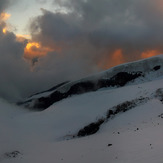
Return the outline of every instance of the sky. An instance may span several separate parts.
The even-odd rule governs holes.
[[[99,72],[120,64],[150,57],[163,53],[163,0],[102,0],[29,0],[0,0],[0,73],[2,76],[0,83],[0,96],[8,100],[13,101],[19,100],[24,97],[36,92],[48,89],[61,82],[79,79],[88,75]]]

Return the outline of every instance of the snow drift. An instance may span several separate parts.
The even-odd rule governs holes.
[[[163,54],[158,56],[130,63],[120,65],[107,70],[97,74],[92,75],[83,79],[82,79],[75,81],[61,84],[57,87],[53,87],[57,89],[55,89],[48,91],[45,92],[47,93],[40,93],[36,95],[34,95],[24,101],[19,103],[20,104],[25,106],[25,107],[39,110],[43,110],[47,108],[54,103],[71,96],[73,95],[86,93],[87,92],[96,91],[102,88],[115,88],[120,87],[131,84],[136,84],[146,82],[151,80],[155,80],[163,76]]]
[[[81,82],[94,81],[94,83],[102,79],[110,79],[117,74],[122,72],[126,72],[130,74],[134,72],[141,72],[141,75],[123,85],[119,85],[100,88],[96,90],[90,90],[86,92],[78,93],[78,95],[73,94],[70,98],[64,98],[58,102],[51,105],[45,110],[36,112],[23,107],[10,104],[0,99],[0,162],[5,163],[50,163],[54,162],[59,163],[97,163],[101,162],[120,163],[162,163],[163,145],[162,137],[163,133],[163,83],[162,56],[152,58],[132,63],[124,64],[106,71],[81,80],[67,83],[48,91],[43,92],[35,95],[29,98],[34,102],[42,96],[47,98],[57,90],[61,93],[66,93],[76,84],[80,84]]]

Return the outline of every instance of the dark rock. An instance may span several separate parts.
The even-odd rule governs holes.
[[[163,113],[159,115],[158,116],[158,117],[163,118]]]
[[[139,77],[142,76],[142,72],[135,72],[131,73],[125,72],[119,72],[118,74],[111,78],[112,82],[113,80],[115,85],[124,86],[126,83]]]
[[[112,144],[108,144],[108,146],[112,146]]]
[[[105,122],[107,122],[111,115],[112,115],[113,119],[118,113],[124,112],[124,110],[127,111],[135,107],[139,104],[141,104],[148,101],[150,99],[147,97],[148,98],[144,97],[140,97],[142,98],[138,98],[130,101],[126,101],[111,108],[107,111],[106,116],[105,118],[98,119],[96,122],[92,123],[91,123],[78,131],[78,133],[76,135],[79,137],[90,135],[94,134],[95,133],[99,130],[101,125]],[[135,129],[137,130],[133,130],[135,131],[139,130],[139,128]],[[120,134],[120,132],[117,132],[117,134]],[[114,132],[113,133],[114,135]]]
[[[107,113],[107,118],[111,118],[109,117],[114,114],[113,110],[109,110]]]
[[[96,91],[98,88],[96,84],[97,83],[90,82],[92,81],[88,81],[86,82],[81,82],[77,83],[72,86],[71,87],[69,91],[67,93],[68,95],[79,94],[86,93],[84,92]]]
[[[22,154],[18,151],[14,151],[12,152],[7,152],[3,155],[5,155],[5,157],[10,158],[15,158],[19,156],[20,155]]]
[[[152,69],[155,71],[159,70],[161,67],[160,65],[156,66]]]
[[[80,130],[79,131],[77,135],[79,137],[91,135],[95,133],[100,129],[100,126],[103,122],[104,124],[104,119],[99,119],[98,121],[90,124],[86,126]]]
[[[67,92],[63,93],[60,92],[60,91],[54,90],[61,86],[65,84],[64,83],[60,83],[62,84],[56,86],[49,90],[47,91],[49,91],[53,90],[55,91],[53,93],[47,97],[43,97],[36,99],[34,99],[34,101],[31,100],[20,103],[18,104],[22,104],[26,106],[26,102],[28,106],[28,102],[34,102],[34,104],[33,108],[34,108],[41,111],[47,108],[54,103],[66,98],[73,95],[86,93],[87,92],[95,91],[101,88],[108,87],[112,87],[116,86],[118,87],[123,86],[127,83],[141,76],[142,76],[142,72],[134,72],[130,73],[126,72],[120,72],[108,79],[101,79],[94,81],[84,81],[76,83],[70,87],[70,88]],[[48,92],[46,91],[44,91],[44,92]]]
[[[99,130],[99,125],[95,124],[96,123],[91,123],[91,124],[85,127],[79,131],[77,136],[84,136],[91,135],[95,133]]]
[[[163,89],[161,88],[160,88],[156,90],[155,97],[158,98],[162,103],[163,101]]]
[[[67,97],[68,97],[68,95],[63,93],[61,93],[57,91],[55,91],[55,92],[50,95],[51,96],[46,97],[42,97],[37,100],[34,105],[34,108],[41,110],[43,110],[47,108],[55,102],[57,102]]]

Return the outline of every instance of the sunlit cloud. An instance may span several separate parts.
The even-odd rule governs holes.
[[[117,49],[112,52],[109,52],[104,55],[103,54],[101,58],[100,59],[100,60],[97,65],[99,65],[97,66],[103,69],[108,69],[108,68],[116,66],[123,63],[124,61],[125,63],[125,60],[123,54],[123,50],[121,49]]]
[[[31,36],[27,34],[16,34],[17,39],[18,38],[31,39]]]
[[[1,40],[0,49],[1,53],[0,58],[1,64],[1,74],[9,74],[5,81],[10,81],[10,85],[17,83],[13,86],[23,94],[25,89],[29,88],[29,83],[31,83],[30,91],[42,89],[45,84],[47,88],[66,80],[74,80],[90,74],[96,72],[118,65],[125,62],[131,62],[139,59],[146,58],[160,54],[163,52],[162,42],[163,42],[163,20],[162,0],[138,0],[134,1],[126,0],[121,1],[115,0],[59,0],[53,0],[55,6],[52,6],[53,10],[41,9],[42,14],[38,15],[34,12],[32,18],[29,18],[29,22],[26,22],[27,27],[25,31],[17,28],[22,28],[23,22],[22,20],[24,16],[14,28],[12,25],[12,21],[8,20],[10,16],[14,17],[14,13],[8,14],[3,11],[7,11],[6,6],[10,5],[11,0],[0,0],[0,42]],[[6,68],[6,61],[14,64],[12,69]],[[3,84],[2,83],[0,89],[4,89]],[[37,0],[40,2],[44,3],[44,0]],[[16,70],[14,67],[21,65]],[[31,35],[23,35],[23,31],[27,34]],[[14,73],[9,71],[15,69]],[[20,79],[16,76],[18,76],[25,79]],[[22,83],[22,87],[20,90],[19,88]],[[5,63],[3,60],[6,56]],[[27,73],[29,77],[27,81]],[[8,86],[6,83],[6,87],[8,90]],[[13,96],[10,92],[9,96]],[[50,2],[46,0],[47,4]],[[15,33],[21,33],[21,35]],[[31,73],[31,69],[34,71]]]
[[[147,58],[155,56],[160,54],[160,51],[158,50],[148,50],[144,52],[142,52],[141,57],[142,58]]]
[[[41,46],[41,44],[37,42],[28,42],[24,50],[24,57],[27,59],[33,59],[33,58],[45,56],[47,53],[52,51],[54,50],[48,47],[45,47]]]
[[[111,66],[119,65],[120,64],[124,62],[124,57],[123,56],[122,49],[119,49],[115,50],[116,51],[112,54],[111,59],[111,64],[112,62]]]
[[[2,30],[2,31],[5,35],[7,32],[7,27],[4,27]]]
[[[0,15],[0,25],[3,26],[2,30],[3,34],[6,34],[9,29],[9,25],[7,24],[6,23],[6,22],[11,16],[12,15],[5,12],[2,12]]]
[[[3,12],[0,14],[0,19],[1,21],[5,21],[9,19],[11,16],[11,14]]]

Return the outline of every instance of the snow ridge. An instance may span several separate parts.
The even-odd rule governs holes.
[[[82,94],[87,92],[96,91],[102,88],[115,88],[120,87],[131,84],[137,84],[154,80],[161,78],[163,78],[163,55],[159,55],[159,56],[154,57],[124,64],[117,66],[97,74],[93,75],[90,76],[83,79],[71,82],[69,82],[58,87],[53,91],[47,93],[43,93],[29,98],[19,104],[23,105],[26,107],[39,110],[43,110],[47,108],[54,103],[71,96],[77,94]]]

